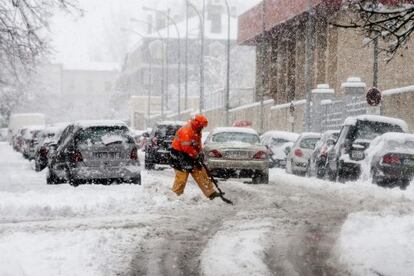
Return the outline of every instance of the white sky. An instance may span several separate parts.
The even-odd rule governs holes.
[[[147,15],[141,8],[143,5],[152,6],[160,6],[164,9],[168,7],[174,8],[185,0],[78,0],[85,13],[83,17],[68,15],[62,12],[57,13],[54,17],[51,24],[51,33],[52,45],[55,49],[55,61],[73,65],[79,64],[80,65],[92,62],[121,62],[123,55],[132,39],[137,39],[134,36],[121,31],[122,27],[135,29],[144,27],[130,22],[130,17],[137,17],[145,20]],[[260,2],[260,0],[229,0],[230,3],[239,2],[238,12],[242,13],[254,5]],[[202,0],[192,0],[194,4]]]

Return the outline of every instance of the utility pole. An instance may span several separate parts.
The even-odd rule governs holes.
[[[305,75],[305,86],[307,98],[306,104],[305,119],[305,127],[306,131],[311,131],[311,108],[312,94],[311,94],[313,83],[313,74],[314,52],[314,20],[313,7],[312,0],[308,0],[308,17],[309,15],[308,21],[306,42],[306,52]]]
[[[202,113],[203,107],[202,99],[204,94],[204,43],[204,39],[203,41],[204,33],[204,23],[203,16],[193,4],[188,0],[186,0],[187,5],[189,5],[197,15],[199,19],[200,24],[199,28],[200,32],[200,62],[199,69],[200,87],[200,91],[199,95],[200,101],[199,103],[200,107],[200,113]]]
[[[188,50],[189,30],[189,6],[188,1],[184,1],[186,2],[186,29],[185,48],[185,95],[184,106],[184,110],[187,110],[188,108],[188,54]]]
[[[230,6],[227,0],[224,0],[227,10],[227,45],[226,54],[227,60],[226,81],[226,94],[225,99],[226,119],[226,126],[229,126],[230,122],[230,92],[230,61],[231,63],[230,56],[231,36],[231,25],[230,27],[231,21],[231,15]]]
[[[166,17],[164,13],[164,16],[166,19],[167,39],[166,37],[166,67],[165,86],[165,91],[166,89],[165,96],[165,103],[168,111],[169,107],[169,51],[170,35],[170,31],[169,33],[170,28],[170,24],[169,19],[170,9],[168,8]]]
[[[201,36],[201,44],[200,63],[200,96],[199,109],[199,113],[202,114],[204,109],[204,56],[205,30],[205,0],[203,0],[202,17]]]
[[[265,23],[266,15],[266,0],[263,0],[262,3],[262,34],[260,44],[261,42],[261,49],[259,52],[261,56],[260,55],[261,63],[261,76],[260,95],[260,133],[264,133],[264,106],[265,84],[265,62],[266,40],[266,21]]]

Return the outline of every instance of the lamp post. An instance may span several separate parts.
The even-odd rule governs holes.
[[[180,121],[181,117],[181,46],[180,42],[181,38],[178,26],[175,20],[167,13],[163,11],[147,7],[143,7],[143,10],[148,11],[153,11],[158,13],[162,15],[172,22],[175,27],[177,33],[178,55],[178,72],[177,76],[178,86],[178,118]],[[169,24],[167,27],[168,31],[169,29]]]
[[[262,9],[261,13],[262,19],[262,27],[261,48],[261,66],[262,66],[261,70],[260,101],[260,132],[263,133],[264,131],[264,105],[265,83],[265,65],[266,35],[266,24],[265,20],[266,12],[266,0],[262,0]]]
[[[195,6],[188,0],[186,0],[186,4],[192,8],[195,12],[199,18],[200,23],[200,41],[201,39],[200,46],[200,64],[199,68],[200,86],[200,91],[199,95],[200,99],[200,113],[202,113],[203,105],[201,101],[202,97],[204,97],[204,91],[203,93],[204,85],[204,39],[203,41],[204,33],[204,26],[203,17]]]
[[[205,4],[205,0],[203,0],[202,17],[201,40],[201,45],[200,62],[201,66],[200,67],[200,92],[199,113],[201,114],[203,113],[204,105],[204,53],[205,33],[205,9],[206,5]]]
[[[309,132],[311,128],[311,104],[312,96],[313,76],[314,50],[314,28],[313,7],[312,0],[308,0],[308,15],[309,17],[307,31],[307,35],[306,42],[307,40],[306,52],[305,75],[305,88],[307,97],[306,104],[305,129]]]
[[[165,53],[166,49],[166,44],[165,40],[159,32],[155,29],[154,29],[152,24],[144,20],[134,18],[129,19],[134,22],[143,23],[149,26],[152,30],[156,30],[156,33],[162,44],[162,57],[161,66],[162,76],[164,76],[165,72],[165,63],[166,57]],[[165,78],[161,77],[161,119],[164,119],[165,111],[164,113],[165,103],[165,86],[164,79]],[[168,69],[167,67],[167,71],[168,73]]]
[[[226,120],[226,125],[228,126],[230,122],[229,114],[230,108],[230,56],[231,36],[231,29],[230,25],[231,21],[231,15],[230,6],[227,0],[224,0],[225,4],[226,4],[227,14],[227,42],[226,55],[227,59],[226,78],[226,93],[225,100]]]

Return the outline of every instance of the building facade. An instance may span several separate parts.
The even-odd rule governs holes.
[[[374,57],[373,47],[357,30],[340,28],[330,24],[351,15],[342,7],[340,0],[312,0],[312,11],[309,15],[309,0],[265,0],[239,17],[239,27],[238,42],[242,45],[256,46],[256,59],[257,69],[256,76],[257,100],[261,95],[261,89],[263,86],[266,98],[274,99],[275,104],[279,104],[306,98],[306,81],[305,66],[307,58],[307,49],[312,49],[310,75],[313,89],[319,84],[326,83],[335,90],[337,94],[341,92],[340,85],[350,77],[356,76],[361,78],[369,87],[373,85]],[[388,63],[384,55],[380,54],[379,59],[379,76],[378,87],[382,90],[409,85],[414,77],[414,70],[405,70],[411,68],[414,61],[414,47],[408,47],[403,50]],[[309,24],[310,15],[314,24]]]

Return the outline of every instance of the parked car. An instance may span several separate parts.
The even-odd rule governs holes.
[[[33,160],[35,157],[35,149],[38,143],[38,140],[40,135],[44,128],[45,127],[41,125],[39,126],[32,126],[28,127],[22,136],[23,140],[22,144],[21,149],[23,155],[25,159]]]
[[[56,145],[59,139],[61,134],[65,127],[63,126],[49,126],[42,131],[39,137],[37,145],[35,149],[35,158],[34,156],[35,164],[35,171],[41,171],[46,167],[48,163],[48,155],[51,149],[51,145]]]
[[[331,150],[335,144],[335,143],[339,136],[339,131],[327,131],[323,133],[321,138],[315,146],[315,149],[312,154],[310,160],[308,168],[309,168],[308,173],[309,176],[315,176],[319,178],[323,178],[326,173],[327,157],[329,150]]]
[[[269,167],[271,168],[275,167],[284,168],[286,167],[286,150],[289,146],[291,148],[298,138],[300,134],[290,132],[280,131],[268,131],[261,136],[261,141],[262,145],[266,146],[268,150],[269,160]]]
[[[287,150],[288,154],[287,153],[287,158],[286,171],[293,174],[300,175],[305,175],[308,169],[309,165],[310,158],[315,148],[316,143],[320,140],[322,134],[318,133],[302,133],[294,144],[292,148]]]
[[[160,122],[153,128],[151,133],[145,146],[145,169],[149,170],[154,169],[155,165],[164,165],[170,163],[170,157],[171,145],[176,133],[186,122]]]
[[[254,130],[250,128],[232,127],[227,128],[217,128],[213,130],[207,138],[204,145],[204,152],[205,162],[212,175],[222,178],[240,177],[243,178],[252,178],[253,184],[267,184],[269,181],[269,162],[266,147],[260,144],[260,139],[258,133]]]
[[[13,113],[15,114],[11,114],[9,121],[8,129],[9,129],[10,136],[17,134],[18,130],[32,126],[45,126],[45,115],[40,113]]]
[[[373,183],[382,186],[390,187],[397,186],[404,189],[409,185],[414,175],[414,134],[391,133],[387,133],[378,137],[372,141],[369,147],[365,152],[366,156],[362,167],[372,178]]]
[[[141,184],[141,176],[137,148],[126,124],[121,121],[79,121],[66,127],[63,132],[57,144],[52,146],[57,148],[53,153],[49,154],[47,181],[48,184],[56,184],[64,182],[68,182],[75,186],[87,182],[111,182],[116,181],[137,184]]]
[[[0,142],[3,142],[7,141],[8,137],[8,128],[0,128]]]
[[[26,128],[22,128],[17,130],[16,130],[12,137],[12,145],[14,150],[18,152],[22,152],[21,151],[23,144],[23,137],[24,133],[28,130]]]
[[[368,115],[362,115],[355,117],[350,117],[346,119],[343,125],[338,139],[335,145],[328,153],[328,162],[327,171],[330,181],[338,180],[342,182],[349,180],[355,180],[359,178],[361,173],[361,163],[365,156],[364,152],[375,138],[387,132],[400,132],[398,133],[408,132],[408,127],[405,121],[384,116]]]

